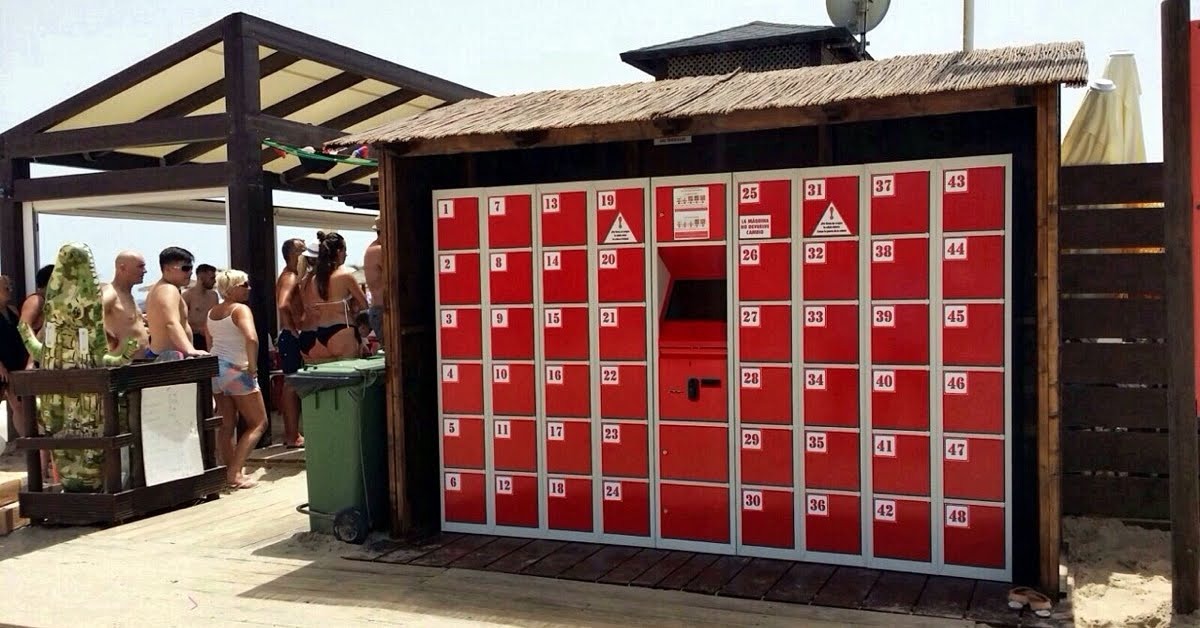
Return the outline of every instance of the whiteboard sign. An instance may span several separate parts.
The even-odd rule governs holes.
[[[147,388],[141,394],[142,453],[147,486],[153,486],[180,479],[201,475],[204,471],[197,421],[197,383]]]

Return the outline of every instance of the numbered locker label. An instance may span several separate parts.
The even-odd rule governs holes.
[[[454,329],[458,327],[458,310],[443,310],[441,316],[441,328]]]
[[[892,240],[874,240],[872,243],[872,263],[890,263],[895,261],[895,242]]]
[[[507,253],[495,253],[490,256],[490,262],[492,270],[496,272],[506,272],[508,268],[507,261]]]
[[[969,456],[968,441],[965,439],[949,438],[945,440],[945,459],[952,461],[969,461]]]
[[[550,422],[546,424],[547,434],[547,441],[565,441],[565,427],[563,423],[559,422]]]
[[[542,194],[542,212],[545,214],[559,213],[561,209],[560,198],[559,194],[555,193],[551,194]]]
[[[820,494],[808,494],[806,498],[806,514],[810,516],[829,516],[829,500],[828,495]]]
[[[601,385],[620,385],[620,380],[619,367],[615,366],[601,366]]]
[[[739,262],[740,266],[756,266],[760,264],[761,258],[760,245],[743,245],[740,247]]]
[[[550,251],[543,254],[543,270],[550,271],[562,270],[562,256],[560,251]]]
[[[875,521],[896,522],[896,503],[892,500],[876,499],[874,502],[874,517]]]
[[[957,304],[959,305],[944,305],[944,326],[948,328],[964,328],[968,327],[967,305]]]
[[[827,254],[826,244],[822,242],[816,243],[806,243],[804,246],[804,264],[825,264],[827,259]]]
[[[968,238],[946,238],[944,242],[944,251],[943,260],[960,261],[968,259]]]
[[[618,253],[614,250],[603,250],[599,252],[599,269],[618,269]]]
[[[814,453],[827,453],[828,443],[828,438],[826,432],[807,432],[805,438],[805,448],[807,452]]]
[[[884,306],[874,306],[872,309],[872,327],[895,327],[895,306],[889,305]]]
[[[804,371],[805,377],[804,390],[826,390],[827,382],[827,374],[825,369],[807,369]]]
[[[871,178],[871,191],[872,197],[890,197],[895,195],[895,177],[892,173],[885,175],[876,175]]]
[[[448,383],[457,383],[459,380],[459,370],[457,365],[453,364],[444,364],[442,367],[442,381]]]
[[[826,181],[823,179],[810,179],[804,181],[804,200],[826,200]]]
[[[461,489],[462,482],[460,473],[446,473],[444,479],[444,487],[446,491],[459,492]]]
[[[826,306],[806,306],[804,310],[804,327],[825,327],[826,323]]]
[[[968,373],[964,372],[944,372],[944,394],[964,395],[968,394]]]
[[[496,494],[501,495],[513,495],[513,481],[512,477],[506,476],[497,476],[495,479]]]
[[[617,196],[615,191],[609,190],[597,191],[597,209],[602,211],[605,210],[615,210],[617,207]]]
[[[761,430],[755,429],[743,429],[741,432],[741,445],[742,449],[751,450],[762,450],[762,437]]]
[[[546,366],[546,385],[564,385],[564,368],[561,366]]]
[[[499,439],[510,439],[512,435],[511,421],[507,420],[496,420],[494,423],[494,438]]]
[[[743,204],[754,204],[760,202],[760,184],[757,182],[743,183],[739,185],[738,200]]]
[[[969,507],[960,505],[947,505],[945,509],[945,527],[968,528],[970,527]]]
[[[600,308],[600,326],[605,327],[614,328],[619,326],[618,309],[616,308]]]
[[[743,510],[752,511],[763,511],[763,496],[761,491],[755,490],[743,490],[742,495],[742,504]]]
[[[745,367],[741,369],[741,379],[741,388],[758,389],[762,387],[762,373],[760,368],[754,367]]]
[[[493,365],[493,383],[509,383],[511,376],[511,368],[507,365]]]
[[[437,209],[439,218],[454,218],[455,214],[454,204],[452,200],[448,199],[438,200]]]
[[[452,255],[443,255],[439,256],[439,272],[443,274],[452,274],[456,272],[456,256],[451,254]]]
[[[896,439],[895,435],[875,435],[873,439],[873,448],[874,456],[892,458],[896,457]]]
[[[602,442],[610,444],[621,444],[621,428],[619,424],[606,423],[602,425]]]
[[[563,324],[563,314],[561,309],[557,308],[553,308],[544,310],[544,326],[548,328],[561,328]]]
[[[488,210],[489,216],[506,216],[506,199],[503,197],[489,197],[488,202]]]
[[[444,429],[443,434],[447,437],[458,438],[461,434],[460,423],[458,419],[446,419],[444,422]]]
[[[739,319],[741,327],[756,328],[761,326],[761,311],[759,306],[742,306],[740,309],[740,315]]]
[[[492,311],[491,328],[507,328],[509,325],[509,315],[507,309],[496,309]]]
[[[963,193],[968,192],[969,188],[968,170],[946,170],[943,176],[944,181],[943,188],[943,192],[947,194],[954,193]]]
[[[554,498],[563,498],[567,496],[567,482],[563,479],[548,479],[548,496]]]
[[[605,481],[603,484],[603,497],[604,501],[613,501],[618,502],[622,501],[622,486],[621,482],[611,481]]]
[[[876,392],[895,392],[896,388],[896,378],[895,371],[891,370],[876,370],[872,372],[872,390]]]

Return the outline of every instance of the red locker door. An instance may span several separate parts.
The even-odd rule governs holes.
[[[804,361],[812,363],[858,363],[858,304],[829,304],[825,305],[805,305],[802,314]]]
[[[874,555],[879,558],[883,558],[927,562],[931,561],[931,503],[923,501],[899,499],[875,498],[873,502],[873,525]]]
[[[742,489],[741,494],[741,542],[745,545],[790,549],[795,548],[793,504],[793,493],[789,490]]]
[[[512,419],[493,419],[493,463],[495,470],[537,472],[537,424],[533,418],[514,418]]]
[[[632,302],[636,303],[645,301],[645,249],[635,247],[621,247],[623,248],[601,249],[597,255],[597,281],[599,302],[606,303]]]
[[[445,520],[449,522],[481,524],[486,523],[486,495],[485,486],[486,476],[482,473],[454,472],[444,472],[443,477],[443,492]]]
[[[929,173],[925,171],[881,174],[871,176],[871,233],[876,234],[901,234],[924,233],[929,231]]]
[[[587,253],[585,249],[567,249],[563,250],[543,251],[542,257],[543,303],[586,303],[588,299],[587,260]]]
[[[743,244],[739,246],[738,260],[739,298],[744,301],[785,301],[791,299],[791,245],[786,242]]]
[[[1005,567],[1005,520],[1003,507],[972,504],[949,504],[945,505],[944,520],[944,557],[947,564],[1000,569]]]
[[[563,530],[589,532],[593,530],[592,501],[592,480],[584,478],[549,478],[547,482],[547,505],[548,527],[557,530]]]
[[[858,300],[858,242],[853,240],[807,241],[803,246],[803,277],[802,282],[804,298],[810,300]]]
[[[589,356],[590,324],[588,308],[582,307],[559,307],[543,309],[544,353],[547,360],[587,360]]]
[[[500,526],[529,527],[539,527],[538,494],[538,482],[536,476],[524,475],[498,475],[494,478],[496,524]]]
[[[1002,439],[946,437],[943,444],[943,473],[944,495],[950,498],[1003,501],[1005,473],[1004,442]]]
[[[480,359],[482,355],[481,328],[481,310],[477,308],[443,308],[439,313],[441,335],[440,348],[442,358],[471,359]]]
[[[663,538],[726,543],[730,542],[729,523],[729,495],[727,486],[681,485],[665,482],[660,485],[660,533]]]
[[[442,305],[459,304],[477,305],[481,303],[479,252],[470,253],[443,253],[438,256],[438,299]]]
[[[728,429],[724,426],[704,426],[659,424],[660,478],[707,482],[728,482]]]
[[[905,430],[929,430],[929,374],[928,370],[904,369],[874,369],[872,373],[871,414],[871,424],[874,428]]]
[[[648,474],[648,436],[646,423],[623,422],[606,422],[602,424],[601,470],[603,475],[610,477],[629,477],[646,478]]]
[[[740,418],[744,422],[782,424],[790,424],[792,420],[792,383],[790,366],[782,366],[740,367],[739,379]]]
[[[805,495],[805,531],[806,547],[807,551],[848,554],[861,554],[861,524],[858,495],[833,494],[809,491]]]
[[[489,244],[490,249],[532,247],[531,226],[531,196],[528,194],[490,195],[487,200]]]
[[[803,234],[807,237],[855,236],[859,234],[858,224],[859,192],[859,177],[852,175],[823,178],[810,178],[802,180],[803,202]]]
[[[1002,235],[947,237],[943,240],[942,282],[943,296],[948,299],[967,298],[1004,298],[1004,244]]]
[[[928,305],[923,303],[898,303],[883,305],[873,303],[871,313],[871,361],[877,364],[913,364],[920,365],[929,363],[929,318]]]
[[[914,495],[929,496],[930,487],[929,438],[927,434],[884,434],[874,433],[872,437],[872,468],[873,490],[877,493],[900,495]]]
[[[490,310],[491,353],[493,358],[506,360],[515,359],[533,359],[534,348],[533,335],[533,320],[534,312],[531,307],[497,307]]]
[[[792,486],[793,480],[792,431],[787,429],[756,428],[742,428],[740,432],[740,441],[741,459],[740,466],[742,483],[754,485]]]
[[[644,190],[640,188],[600,189],[596,194],[597,212],[597,223],[596,242],[602,244],[619,244],[644,243]]]
[[[598,312],[599,324],[599,352],[601,360],[646,360],[646,332],[645,306],[628,306],[601,307]]]
[[[859,427],[859,371],[855,368],[805,368],[803,372],[804,382],[803,400],[804,410],[804,420],[806,425],[815,425],[849,427]]]
[[[610,535],[649,536],[650,523],[649,510],[649,485],[646,481],[606,480],[602,484],[603,498],[602,503],[603,533]]]
[[[873,239],[871,243],[871,295],[873,299],[927,299],[929,294],[929,276],[928,237],[919,238]]]
[[[492,365],[492,412],[497,415],[510,415],[531,416],[535,415],[535,377],[533,363],[503,363]]]
[[[460,249],[479,249],[479,226],[478,199],[473,197],[439,199],[436,203],[437,213],[437,248],[441,251]]]
[[[857,491],[859,487],[859,434],[855,432],[805,430],[805,486],[812,488],[820,488],[840,490]]]
[[[997,371],[946,370],[943,374],[943,388],[942,401],[944,430],[950,432],[1003,433],[1004,427],[1004,398],[1003,389],[1004,373]]]
[[[742,182],[737,185],[737,202],[739,221],[739,238],[743,240],[778,238],[787,238],[791,236],[791,182],[785,179],[753,182]]]
[[[742,361],[777,362],[791,362],[791,305],[742,305],[739,309],[739,350]]]
[[[475,418],[445,418],[442,422],[442,465],[447,468],[484,469],[484,459],[483,420]]]
[[[559,473],[585,475],[591,473],[591,423],[587,421],[546,421],[546,464],[548,473]]]
[[[532,253],[528,251],[509,251],[489,254],[489,293],[493,304],[519,303],[524,304],[532,303]]]
[[[641,364],[623,364],[621,365],[601,365],[600,370],[600,409],[602,418],[616,418],[645,419],[647,415],[647,395],[646,366]]]
[[[727,421],[729,388],[727,378],[726,362],[725,358],[702,359],[689,359],[663,352],[658,371],[659,386],[658,407],[660,419],[669,419],[696,421]],[[698,389],[698,396],[694,399],[688,398],[688,381],[699,378],[701,384]]]
[[[590,369],[588,364],[567,364],[565,365],[546,365],[545,370],[545,411],[547,416],[560,417],[586,417],[591,415],[590,384]]]
[[[441,397],[442,413],[447,414],[483,414],[483,398],[482,365],[477,363],[443,363],[441,377]]]
[[[657,242],[685,241],[719,241],[725,238],[726,187],[723,183],[674,185],[655,187],[654,200]]]
[[[948,365],[972,365],[1003,366],[1004,348],[1004,305],[1000,303],[972,303],[968,304],[947,304],[943,306],[943,362]]]
[[[540,197],[541,217],[541,238],[543,246],[582,246],[587,244],[587,196],[584,190],[541,193]]]
[[[997,230],[1005,228],[1005,175],[1003,165],[960,169],[950,169],[943,172],[943,194],[942,198],[943,230],[948,232],[965,231]]]

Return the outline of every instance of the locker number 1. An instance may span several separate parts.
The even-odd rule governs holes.
[[[439,218],[454,218],[454,205],[452,200],[446,199],[437,201],[437,210]]]
[[[881,263],[894,261],[895,251],[895,245],[893,240],[877,240],[872,243],[872,262]]]
[[[493,383],[510,383],[510,369],[508,365],[493,365]]]
[[[622,501],[622,495],[621,482],[609,481],[603,482],[604,501]]]
[[[889,306],[874,306],[872,312],[872,323],[873,327],[895,327],[895,306],[887,305]]]
[[[601,327],[618,327],[618,310],[615,308],[600,308],[600,323]]]
[[[739,201],[743,204],[751,204],[758,203],[760,199],[760,184],[756,182],[754,183],[744,183],[739,185]]]
[[[749,389],[761,389],[762,381],[761,369],[756,367],[746,367],[741,369],[741,387]]]
[[[804,181],[804,200],[825,200],[826,196],[826,181],[823,179],[813,179]]]
[[[511,438],[511,422],[507,420],[496,420],[494,423],[494,438],[499,439],[507,439]]]
[[[945,526],[950,527],[969,528],[969,510],[967,506],[957,505],[947,505],[945,512]]]
[[[617,207],[615,191],[601,191],[597,193],[597,210],[613,210]]]
[[[445,274],[452,274],[456,272],[456,259],[454,255],[443,255],[439,257],[439,272]]]
[[[950,170],[944,172],[944,193],[958,193],[967,192],[968,188],[968,175],[966,170]]]
[[[876,499],[874,505],[874,520],[881,521],[896,522],[896,503],[892,500],[888,500]]]
[[[459,380],[457,365],[451,364],[444,364],[442,367],[442,381],[448,383],[457,383]]]
[[[967,305],[946,305],[944,308],[944,326],[948,328],[965,328],[968,326]]]
[[[561,252],[557,251],[544,252],[543,263],[543,270],[561,270],[562,267]]]
[[[740,327],[760,327],[760,306],[744,306],[740,308]]]
[[[619,366],[601,366],[601,385],[619,385],[620,381],[619,374]]]
[[[461,490],[461,477],[459,473],[445,473],[445,490],[448,491],[457,492]]]
[[[949,438],[945,440],[945,459],[956,461],[969,461],[968,441],[965,439]]]
[[[944,394],[967,394],[968,390],[968,374],[964,372],[946,372],[944,375]]]
[[[741,431],[742,439],[742,449],[751,450],[761,450],[762,446],[762,440],[761,431],[757,429],[744,429]]]
[[[823,432],[808,432],[806,435],[806,451],[814,453],[827,453],[827,434]]]
[[[872,376],[872,390],[875,392],[895,392],[895,371],[889,370],[875,370]]]
[[[894,175],[877,175],[872,177],[872,197],[890,197],[895,195],[894,179]]]
[[[808,494],[806,501],[806,511],[809,516],[829,516],[829,503],[827,495],[820,495]]]
[[[551,422],[547,424],[547,440],[552,441],[565,441],[565,428],[563,423],[559,422]]]
[[[544,310],[545,327],[550,328],[562,328],[562,310],[557,308],[553,308]]]
[[[745,266],[757,266],[760,262],[760,247],[757,245],[744,245],[740,247],[740,265]]]
[[[441,326],[444,328],[457,328],[458,324],[457,310],[443,310],[441,318]]]
[[[507,271],[507,254],[503,253],[491,254],[491,267],[494,272],[503,272]]]
[[[599,252],[599,268],[604,269],[618,269],[618,255],[616,251],[612,250],[608,250]]]
[[[491,324],[492,328],[507,328],[509,319],[507,309],[497,309],[492,311],[492,319]]]
[[[564,368],[561,366],[546,366],[546,381],[547,385],[562,385],[564,382]]]
[[[444,436],[449,437],[456,438],[460,436],[460,427],[458,419],[446,419],[444,423]]]
[[[497,476],[495,480],[496,486],[496,494],[501,495],[513,495],[513,481],[511,477],[505,476]]]
[[[948,238],[945,240],[944,255],[944,260],[968,260],[967,247],[967,238]]]
[[[805,307],[805,327],[825,327],[826,315],[826,310],[825,306],[812,306],[810,307]]]
[[[504,216],[506,212],[506,199],[503,197],[490,197],[488,205],[489,209],[489,216]]]
[[[621,440],[620,429],[620,424],[602,424],[602,442],[612,444],[620,444]]]
[[[893,435],[876,435],[873,439],[873,448],[875,457],[896,457],[896,437]]]
[[[567,493],[566,486],[566,481],[562,479],[550,479],[548,482],[548,492],[550,497],[566,497]]]
[[[542,209],[543,213],[558,213],[560,210],[560,198],[558,194],[542,194]]]
[[[763,511],[763,499],[762,492],[757,490],[743,490],[743,510],[752,511]]]
[[[806,390],[826,390],[826,371],[823,369],[807,369],[805,372],[805,384],[804,386]]]
[[[804,247],[804,264],[826,264],[826,247],[825,243],[807,243]]]

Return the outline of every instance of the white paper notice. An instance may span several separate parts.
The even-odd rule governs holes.
[[[710,238],[709,216],[710,214],[709,191],[707,187],[689,187],[673,189],[674,240],[697,240]]]
[[[760,239],[769,238],[771,233],[771,215],[767,214],[765,215],[745,215],[739,216],[739,234],[742,239]]]
[[[143,389],[141,396],[142,453],[147,487],[180,479],[197,476],[204,472],[199,434],[197,427],[197,385],[193,383]]]
[[[834,204],[830,203],[816,225],[812,236],[831,236],[852,235],[842,216]]]
[[[604,244],[633,243],[637,242],[631,229],[622,214],[618,213],[604,240]]]

